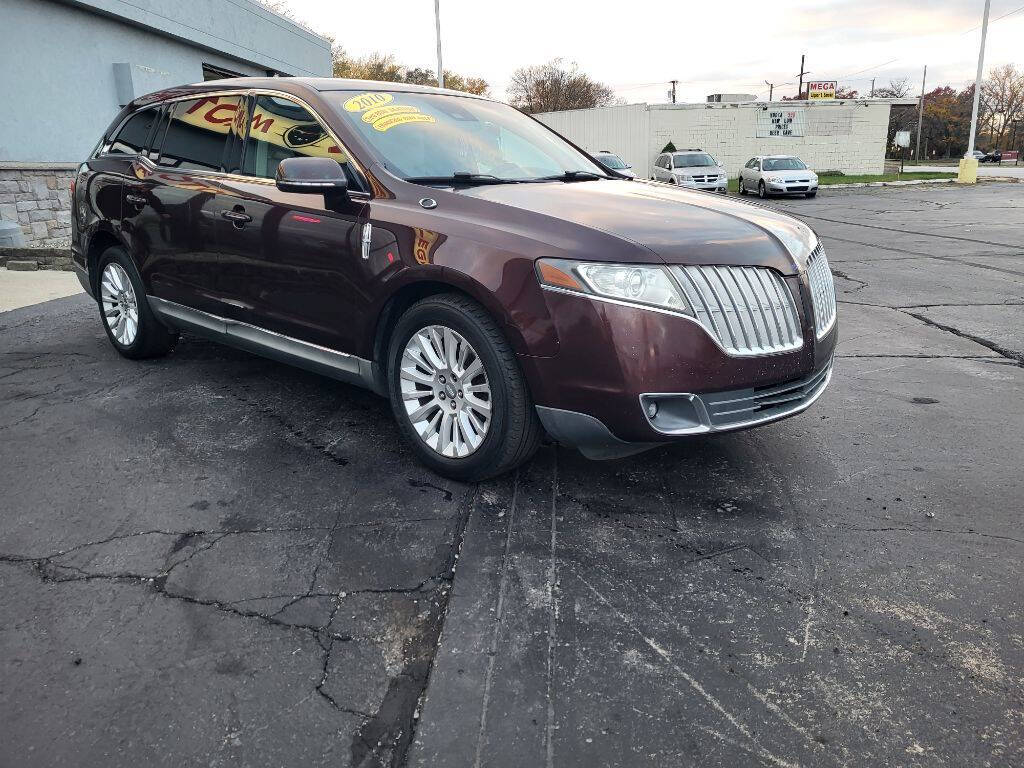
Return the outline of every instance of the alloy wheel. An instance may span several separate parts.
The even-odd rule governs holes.
[[[100,282],[101,306],[105,321],[113,336],[119,344],[128,347],[134,342],[138,333],[139,319],[139,310],[137,297],[127,272],[118,262],[110,262],[103,269]]]
[[[408,341],[402,353],[400,375],[401,394],[408,418],[419,436],[433,451],[447,458],[463,458],[475,452],[482,444],[491,425],[493,399],[483,362],[474,348],[461,334],[446,326],[430,325],[415,332]]]

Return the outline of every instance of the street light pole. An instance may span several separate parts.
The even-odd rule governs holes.
[[[435,0],[436,43],[437,49],[437,79],[439,88],[444,88],[444,81],[442,61],[442,55],[441,32],[440,19],[439,0]],[[986,19],[987,17],[987,9],[986,11]]]
[[[985,48],[990,7],[990,0],[985,0],[978,64],[975,82],[972,112],[969,139],[965,157],[971,157],[975,148],[976,130],[979,109],[981,85],[983,76],[983,69]]]
[[[917,132],[915,154],[915,160],[920,166],[920,151],[921,129],[923,118],[923,103],[925,92],[925,86],[927,69],[927,65],[925,65],[922,80],[922,85],[921,94],[919,102],[919,118],[917,128]]]

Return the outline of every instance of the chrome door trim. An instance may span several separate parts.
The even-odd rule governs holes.
[[[162,321],[175,328],[192,331],[228,345],[376,391],[376,366],[372,361],[288,336],[244,322],[226,318],[153,296],[147,296],[150,308]]]

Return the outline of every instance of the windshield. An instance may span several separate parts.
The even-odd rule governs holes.
[[[763,161],[763,171],[769,171],[796,170],[806,170],[807,166],[800,160],[794,157],[786,158],[765,158]]]
[[[576,174],[606,176],[604,170],[540,124],[509,106],[475,98],[419,93],[337,91],[324,94],[341,117],[372,149],[383,166],[396,175],[408,179],[444,179],[467,174],[494,180],[519,181]]]
[[[612,154],[599,154],[594,157],[603,165],[611,169],[621,169],[628,168],[627,164],[620,158],[616,155]]]
[[[673,156],[673,165],[675,168],[684,167],[711,167],[717,165],[713,157],[706,153],[691,153],[687,154],[677,154]]]

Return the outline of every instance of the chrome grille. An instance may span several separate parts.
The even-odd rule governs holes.
[[[799,320],[791,292],[780,274],[770,268],[747,266],[680,266],[673,268],[698,321],[731,356],[751,356],[778,353],[797,349],[803,344]]]
[[[823,247],[819,244],[808,260],[807,271],[813,306],[816,334],[816,338],[822,338],[832,327],[836,318],[836,300],[834,282]]]

